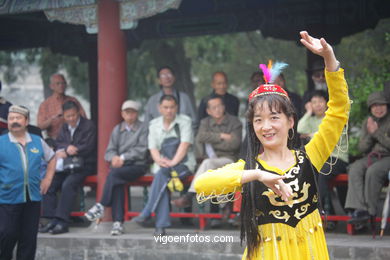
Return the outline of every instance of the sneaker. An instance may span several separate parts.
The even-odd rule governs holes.
[[[90,221],[94,221],[101,218],[104,214],[104,206],[102,204],[98,203],[96,203],[93,207],[88,210],[88,212],[86,212],[84,216]]]
[[[365,223],[370,219],[370,215],[369,215],[368,211],[364,210],[356,210],[352,213],[351,217],[352,218],[348,220],[348,223],[353,224],[361,223]]]
[[[113,236],[122,235],[124,230],[123,231],[123,226],[121,222],[117,221],[113,223],[113,226],[111,231],[111,235]]]
[[[147,223],[150,218],[151,217],[144,217],[140,215],[138,215],[138,216],[131,219],[130,223],[135,223],[140,226],[144,227],[147,226]]]

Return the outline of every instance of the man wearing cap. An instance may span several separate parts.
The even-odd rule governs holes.
[[[387,180],[390,167],[390,114],[388,113],[389,105],[389,101],[384,98],[384,93],[382,91],[372,93],[368,98],[367,103],[370,113],[369,117],[363,122],[359,144],[359,150],[366,155],[361,159],[354,162],[350,167],[348,172],[349,176],[348,185],[348,190],[345,208],[353,211],[350,223],[357,224],[361,224],[368,220],[372,216],[376,216],[377,212],[377,203],[379,199],[381,188]]]
[[[92,221],[102,217],[104,214],[104,207],[112,207],[112,212],[113,226],[111,231],[111,235],[119,235],[123,233],[124,209],[124,184],[135,180],[146,173],[147,169],[146,154],[147,156],[147,143],[148,125],[138,120],[138,112],[141,105],[137,102],[132,100],[128,100],[123,103],[121,114],[123,121],[117,125],[113,129],[105,155],[105,160],[110,163],[110,171],[105,183],[103,195],[100,203],[96,203],[85,215],[88,220]]]
[[[40,210],[41,195],[46,193],[51,183],[55,170],[55,164],[54,153],[48,145],[38,136],[33,134],[29,134],[26,129],[29,121],[29,112],[27,108],[14,105],[9,108],[8,118],[8,134],[0,135],[0,243],[0,259],[12,259],[13,249],[17,243],[16,259],[34,259],[35,257]],[[47,170],[45,175],[41,177],[41,169],[43,161],[48,162]]]
[[[92,121],[81,116],[78,104],[73,101],[67,101],[62,106],[63,116],[65,121],[56,140],[56,146],[57,170],[47,194],[43,198],[42,206],[43,210],[42,217],[50,219],[50,222],[45,226],[39,229],[39,232],[44,233],[48,232],[54,235],[68,232],[68,226],[71,210],[79,190],[87,176],[96,173],[96,127]],[[61,189],[61,194],[57,200],[57,192]]]

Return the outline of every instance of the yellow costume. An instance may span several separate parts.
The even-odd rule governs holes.
[[[318,131],[305,147],[305,151],[291,151],[295,156],[296,161],[288,170],[283,171],[275,167],[270,166],[264,161],[257,159],[259,168],[267,171],[286,176],[284,180],[293,190],[293,196],[287,203],[282,200],[269,189],[262,190],[256,197],[256,215],[258,222],[258,230],[262,240],[253,255],[253,259],[282,260],[329,259],[321,218],[317,206],[318,196],[313,171],[318,172],[331,154],[338,141],[347,122],[350,105],[347,87],[342,69],[336,72],[325,72],[330,99],[328,103],[328,109]],[[215,170],[211,170],[207,173],[200,176],[195,181],[195,188],[198,194],[197,198],[200,203],[213,197],[222,203],[232,199],[229,194],[241,189],[241,177],[246,163],[241,160]],[[246,249],[242,258],[246,260]]]

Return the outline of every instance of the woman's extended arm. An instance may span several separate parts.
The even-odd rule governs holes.
[[[319,130],[305,147],[308,155],[311,161],[318,171],[321,169],[323,165],[334,149],[341,135],[344,128],[348,121],[350,106],[350,102],[348,96],[348,91],[347,84],[345,80],[343,70],[339,68],[339,63],[335,56],[332,47],[323,38],[319,39],[314,38],[307,34],[307,32],[301,32],[301,41],[308,49],[324,58],[325,66],[325,73],[329,96],[328,109],[325,117],[322,121],[319,127]]]

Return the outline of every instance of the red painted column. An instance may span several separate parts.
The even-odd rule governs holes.
[[[101,198],[106,177],[108,173],[108,164],[104,159],[105,150],[108,144],[110,135],[113,128],[121,120],[120,113],[120,107],[127,95],[126,58],[126,42],[124,32],[120,30],[120,24],[119,4],[114,0],[99,0],[98,3],[98,61],[98,173],[97,201],[99,201]],[[106,217],[106,220],[111,219]]]

